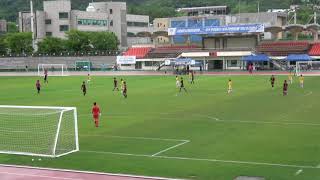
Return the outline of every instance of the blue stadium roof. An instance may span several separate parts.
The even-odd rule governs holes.
[[[268,61],[270,60],[269,56],[268,56],[265,54],[254,54],[256,55],[252,55],[243,57],[244,62],[245,61],[258,62]]]
[[[313,59],[307,54],[289,54],[286,59],[288,61],[310,61]]]

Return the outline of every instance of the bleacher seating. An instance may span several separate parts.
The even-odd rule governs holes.
[[[314,56],[320,56],[320,43],[315,43],[317,44],[313,44],[309,52],[309,55]]]
[[[200,46],[192,45],[188,46],[180,45],[181,46],[177,45],[179,46],[164,46],[156,48],[158,49],[170,49],[168,50],[172,49],[170,50],[175,49],[197,49],[202,48]]]
[[[136,56],[136,58],[141,58],[139,59],[143,58],[150,52],[152,48],[148,47],[132,47],[134,48],[129,48],[126,52],[125,51],[123,55],[126,56]]]
[[[149,52],[147,56],[149,58],[175,58],[181,54],[181,53],[186,52],[196,52],[201,51],[201,49],[200,47],[195,45],[186,46],[180,45],[182,46],[164,46],[156,48]]]
[[[263,53],[274,56],[286,56],[289,54],[303,54],[307,53],[310,47],[310,44],[307,42],[303,41],[301,42],[264,42],[260,44],[257,48],[257,50],[259,53]]]

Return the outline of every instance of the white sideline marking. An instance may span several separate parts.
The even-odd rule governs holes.
[[[36,177],[50,179],[54,179],[69,180],[82,180],[84,179],[73,178],[69,178],[59,177],[51,176],[35,175],[28,174],[26,173],[27,174],[18,173],[2,172],[0,172],[0,174],[12,175],[25,177],[27,176],[32,177]]]
[[[185,141],[183,142],[178,144],[170,147],[161,151],[158,152],[150,156],[156,156],[160,154],[170,150],[178,147],[190,142],[191,141]]]
[[[106,173],[98,172],[88,171],[70,170],[66,169],[62,169],[48,168],[36,167],[26,166],[12,165],[0,164],[0,168],[1,166],[3,167],[20,168],[29,169],[53,171],[60,172],[80,173],[89,174],[97,175],[114,176],[124,177],[137,178],[149,179],[166,180],[180,180],[178,179],[169,178],[155,177],[146,176],[130,175],[124,174]]]
[[[295,176],[296,176],[302,173],[304,171],[302,169],[298,170],[295,174]]]
[[[281,122],[265,121],[253,121],[237,120],[222,120],[215,117],[205,116],[206,117],[210,119],[215,120],[217,122],[235,123],[246,123],[263,124],[271,124],[288,125],[296,125],[313,126],[320,126],[320,124],[314,123],[307,123],[297,122],[285,123]]]
[[[286,164],[270,163],[260,162],[242,161],[228,160],[212,159],[194,158],[184,157],[164,156],[156,156],[140,154],[119,153],[111,152],[99,151],[81,150],[78,152],[83,153],[87,153],[106,154],[117,155],[126,156],[141,157],[154,158],[167,159],[184,160],[197,161],[216,162],[222,163],[241,164],[256,165],[267,166],[286,167],[292,168],[309,169],[320,169],[320,167],[311,166],[297,165]]]
[[[320,164],[315,167],[320,168]]]
[[[262,124],[270,124],[287,125],[295,125],[312,126],[320,126],[320,124],[316,123],[312,123],[294,122],[288,121],[288,123],[279,122],[269,121],[254,121],[236,120],[222,120],[216,117],[207,116],[207,115],[194,114],[194,115],[199,117],[203,117],[214,120],[217,122],[241,123],[245,123]],[[166,120],[177,119],[174,117],[161,117],[157,119]],[[119,115],[121,114],[110,114],[110,116],[114,116]],[[88,116],[92,114],[87,114],[89,115],[79,115],[78,117],[84,116]],[[122,115],[125,117],[127,116],[124,114]],[[152,114],[157,114],[155,113],[149,113]],[[128,115],[130,114],[126,114]]]

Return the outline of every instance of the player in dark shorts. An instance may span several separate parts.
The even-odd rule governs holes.
[[[81,89],[83,93],[84,97],[86,95],[87,91],[86,84],[84,80],[82,86],[81,84]]]
[[[44,71],[44,83],[48,83],[48,70],[46,68]]]
[[[187,92],[186,88],[184,86],[184,82],[182,77],[181,76],[180,85],[180,89],[179,91],[180,93],[183,88],[185,92]]]
[[[270,79],[271,84],[272,88],[273,89],[274,89],[275,79],[274,75],[272,75]]]
[[[192,84],[196,83],[194,81],[194,71],[191,71],[191,84]]]
[[[288,93],[288,85],[287,80],[285,80],[283,86],[283,96],[286,96]]]
[[[125,80],[123,83],[123,95],[126,99],[127,97],[127,85]]]
[[[37,93],[40,94],[41,87],[40,80],[38,80],[37,79],[36,84]]]
[[[118,84],[118,82],[116,78],[114,76],[114,87],[113,91],[117,90],[118,91],[119,91]]]

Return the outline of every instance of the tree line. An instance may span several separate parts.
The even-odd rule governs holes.
[[[112,32],[85,32],[76,30],[72,30],[66,33],[66,38],[64,39],[53,37],[46,37],[37,43],[38,48],[36,53],[43,54],[57,54],[67,52],[80,52],[103,51],[114,51],[118,50],[119,41],[116,35]],[[32,32],[17,32],[5,34],[0,36],[0,55],[15,54],[31,54],[35,51],[32,45]]]
[[[174,10],[177,8],[190,7],[205,6],[226,5],[230,7],[232,13],[236,13],[240,10],[242,12],[256,12],[257,10],[258,2],[261,11],[265,11],[268,9],[288,9],[290,5],[314,6],[320,6],[320,0],[239,0],[223,0],[225,1],[217,0],[153,0],[118,0],[127,2],[128,6],[128,12],[136,14],[145,14],[150,16],[152,20],[159,17],[166,17],[177,16],[181,15]],[[17,19],[17,11],[29,11],[29,1],[23,0],[0,0],[0,16],[10,21],[15,22]],[[93,0],[71,0],[72,4],[72,9],[85,10],[88,5]],[[42,9],[43,0],[34,0],[35,9],[40,10]],[[95,2],[104,1],[106,0],[95,0]]]

